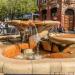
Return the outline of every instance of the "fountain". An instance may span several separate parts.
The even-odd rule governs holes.
[[[51,53],[50,51],[46,51],[41,54],[41,50],[39,48],[40,44],[39,46],[39,41],[43,41],[40,39],[43,38],[48,34],[48,31],[42,31],[38,29],[39,26],[46,25],[47,27],[46,23],[47,25],[52,27],[53,26],[58,24],[57,22],[57,24],[53,22],[53,24],[51,23],[52,25],[49,25],[50,23],[42,22],[38,23],[36,22],[32,22],[35,24],[31,24],[31,22],[24,23],[27,21],[24,21],[20,22],[22,21],[17,22],[17,23],[13,21],[14,22],[9,22],[10,24],[15,25],[18,29],[18,30],[23,32],[22,36],[23,36],[22,40],[19,42],[14,43],[16,44],[12,44],[4,48],[0,49],[0,71],[1,73],[10,74],[44,74],[49,75],[47,74],[51,75],[50,74],[56,75],[55,74],[59,75],[67,73],[75,73],[75,65],[74,67],[75,62],[75,58],[72,58],[75,56],[74,52],[75,54],[75,47],[74,43],[75,43],[72,39],[67,43],[73,43],[73,45],[69,46],[69,48],[67,48],[63,51],[65,52],[60,52],[49,54]],[[50,34],[49,32],[49,39],[52,40],[52,41],[60,44],[61,41],[68,37],[69,37],[66,41],[71,37],[74,39],[74,34],[72,35],[61,34],[61,32],[58,36],[58,33],[52,33]],[[24,34],[28,33],[28,37],[27,42],[25,38],[26,35]],[[33,28],[35,28],[34,35],[33,32]],[[45,55],[44,58],[42,54],[46,54]],[[65,38],[63,38],[64,36],[62,35],[65,35]],[[27,30],[24,28],[28,28]],[[67,42],[63,42],[63,44],[65,43]],[[62,58],[64,59],[60,59],[60,57]],[[62,40],[60,39],[61,37],[62,39]],[[46,42],[45,46],[47,44]],[[58,39],[59,37],[59,41]],[[69,51],[67,50],[69,49]],[[49,40],[48,41],[49,43]],[[37,51],[34,51],[35,50]]]
[[[49,26],[54,27],[52,26],[57,25],[60,23],[58,22],[52,21],[54,22],[53,24],[51,20],[50,22],[48,21],[30,21],[32,20],[27,21],[15,20],[11,20],[13,21],[9,21],[5,22],[8,23],[8,24],[16,26],[19,31],[20,31],[21,35],[21,39],[22,43],[17,43],[16,46],[18,46],[20,50],[17,51],[21,51],[21,52],[25,57],[26,53],[28,55],[28,51],[29,51],[29,57],[31,55],[31,57],[33,56],[32,60],[33,59],[40,59],[42,57],[39,52],[40,52],[39,47],[39,42],[40,42],[42,37],[44,37],[44,32],[43,35],[39,34],[39,32],[37,28],[37,26],[44,26],[42,25],[47,26]],[[34,27],[35,33],[36,34],[33,34],[33,30],[32,27]],[[37,52],[33,52],[34,48],[37,50],[35,51]],[[23,45],[24,47],[24,48],[22,48]],[[50,25],[50,23],[51,23],[51,24]],[[42,31],[41,30],[41,32],[42,32]],[[28,41],[29,41],[29,42],[28,43]],[[26,49],[25,47],[26,46]],[[35,47],[36,47],[37,48],[35,48]],[[31,54],[30,53],[31,51]],[[13,54],[13,56],[14,56],[14,55]],[[18,56],[19,56],[19,55],[18,54]],[[32,58],[30,58],[30,59],[31,59]],[[21,45],[22,45],[22,46],[21,46]],[[26,52],[26,51],[27,51],[27,52]]]
[[[26,59],[26,58],[24,58],[21,56],[25,56],[26,57],[27,54],[27,58],[27,59],[38,59],[42,59],[43,57],[40,53],[39,45],[40,41],[43,41],[40,39],[45,38],[46,34],[45,36],[42,36],[46,33],[39,32],[38,27],[43,26],[41,25],[45,26],[49,26],[53,28],[54,27],[54,28],[57,26],[54,26],[60,24],[57,22],[57,24],[56,24],[55,20],[52,24],[52,21],[37,21],[39,22],[35,21],[30,21],[32,20],[28,21],[22,21],[18,20],[20,21],[16,20],[14,20],[10,22],[7,23],[14,25],[20,30],[21,30],[21,35],[22,33],[21,38],[22,36],[22,42],[21,43],[17,43],[16,46],[17,46],[20,48],[16,50],[16,52],[20,51],[19,54],[15,54],[15,51],[14,53],[16,57],[17,55],[20,56],[24,59]],[[53,58],[51,57],[56,58],[63,58],[67,57],[67,59],[70,55],[67,53],[65,53],[61,52],[63,48],[66,48],[69,44],[68,45],[65,44],[67,42],[68,43],[68,41],[67,41],[66,40],[69,40],[67,39],[69,38],[66,39],[65,37],[65,40],[66,42],[65,41],[64,45],[65,45],[67,45],[63,47],[62,49],[62,46],[60,52],[59,50],[55,51],[54,50],[54,49],[52,46],[51,49],[49,52],[51,53],[48,53],[47,57],[45,53],[45,57],[43,58]],[[49,38],[51,42],[57,44],[55,45],[54,45],[57,50],[59,47],[57,49],[56,45],[61,45],[59,46],[63,45],[63,44],[62,44],[60,43],[61,39],[60,41],[59,37],[63,39],[61,40],[64,40],[64,38],[60,37],[64,34],[53,33],[49,33]],[[36,30],[34,32],[36,33],[34,34],[33,35],[33,30]],[[74,53],[70,52],[68,52],[72,54]],[[70,42],[72,41],[72,43],[73,43],[72,39]],[[52,53],[50,52],[51,50],[52,52]],[[54,51],[56,53],[53,53]],[[29,55],[28,53],[29,51]],[[49,25],[50,24],[52,25]]]

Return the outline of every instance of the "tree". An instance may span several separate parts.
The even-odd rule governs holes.
[[[37,9],[36,0],[0,0],[0,18],[3,19],[8,16],[9,18],[14,19],[15,17],[16,15],[16,17],[21,16],[26,13],[31,13],[36,12],[38,8]]]
[[[0,0],[0,19],[4,20],[3,19],[5,18],[7,12],[5,11],[7,11],[6,6],[6,0]]]

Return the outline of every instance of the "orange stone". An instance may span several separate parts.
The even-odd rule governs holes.
[[[69,58],[70,56],[70,54],[66,53],[52,53],[51,55],[50,53],[50,58]]]
[[[30,37],[32,38],[29,38],[29,45],[31,49],[34,49],[37,45],[36,40],[35,42],[34,38]]]
[[[21,53],[21,49],[28,49],[29,47],[30,46],[26,43],[22,43],[24,44],[20,44],[12,45],[8,46],[3,53],[4,56],[11,58],[13,58]]]
[[[19,48],[24,49],[29,49],[29,44],[27,43],[23,43],[18,45],[21,47]]]
[[[20,49],[17,47],[19,46],[13,45],[9,46],[8,46],[3,53],[3,55],[7,57],[12,58],[18,55],[19,53],[20,55]]]

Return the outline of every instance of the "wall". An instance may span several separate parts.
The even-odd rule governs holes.
[[[75,19],[75,1],[74,0],[70,0],[73,1],[74,1],[74,2],[69,5],[65,4],[64,1],[65,0],[58,0],[58,4],[60,5],[57,12],[58,14],[57,15],[58,19],[56,20],[60,21],[62,26],[65,27],[64,25],[64,21],[65,11],[68,9],[73,9],[74,11],[74,21]],[[46,13],[47,18],[45,19],[49,20],[53,20],[51,18],[51,10],[50,12],[51,8],[53,8],[54,5],[49,3],[48,1],[47,4],[45,8],[47,11],[47,15]],[[38,4],[39,9],[39,13],[40,15],[39,19],[42,20],[42,15],[41,11],[43,10],[42,4],[42,0],[39,0],[39,6]],[[75,27],[75,21],[74,23],[74,29]]]
[[[64,23],[65,11],[68,9],[73,9],[74,11],[74,21],[75,19],[75,2],[69,5],[65,4],[64,1],[64,0],[62,0],[62,4],[61,13],[62,18],[61,16],[61,24],[65,27]],[[75,21],[74,23],[74,29],[75,27]]]

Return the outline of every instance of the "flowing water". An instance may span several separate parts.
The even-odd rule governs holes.
[[[40,36],[39,36],[37,27],[35,25],[35,29],[36,35],[35,36],[35,40],[37,44],[37,54],[39,54],[39,46]]]
[[[26,30],[25,28],[24,33],[22,38],[22,42],[26,41],[25,40],[25,36]]]
[[[36,48],[36,52],[34,56],[34,59],[38,59],[41,58],[40,55],[39,46],[40,36],[39,36],[37,27],[35,25],[34,29],[31,28],[33,27],[30,27],[26,30],[25,28],[24,33],[22,41],[23,42],[27,39],[25,37],[26,35],[27,37],[26,32],[31,35],[29,36],[33,38],[31,40],[35,42],[37,46]],[[34,34],[33,35],[33,30],[36,30],[34,32],[36,33]],[[28,36],[27,38],[29,38]]]
[[[35,25],[35,30],[36,34],[34,35],[34,39],[37,45],[35,57],[34,55],[34,59],[40,59],[41,57],[39,47],[39,43],[41,39],[38,33],[38,30],[36,26]]]

